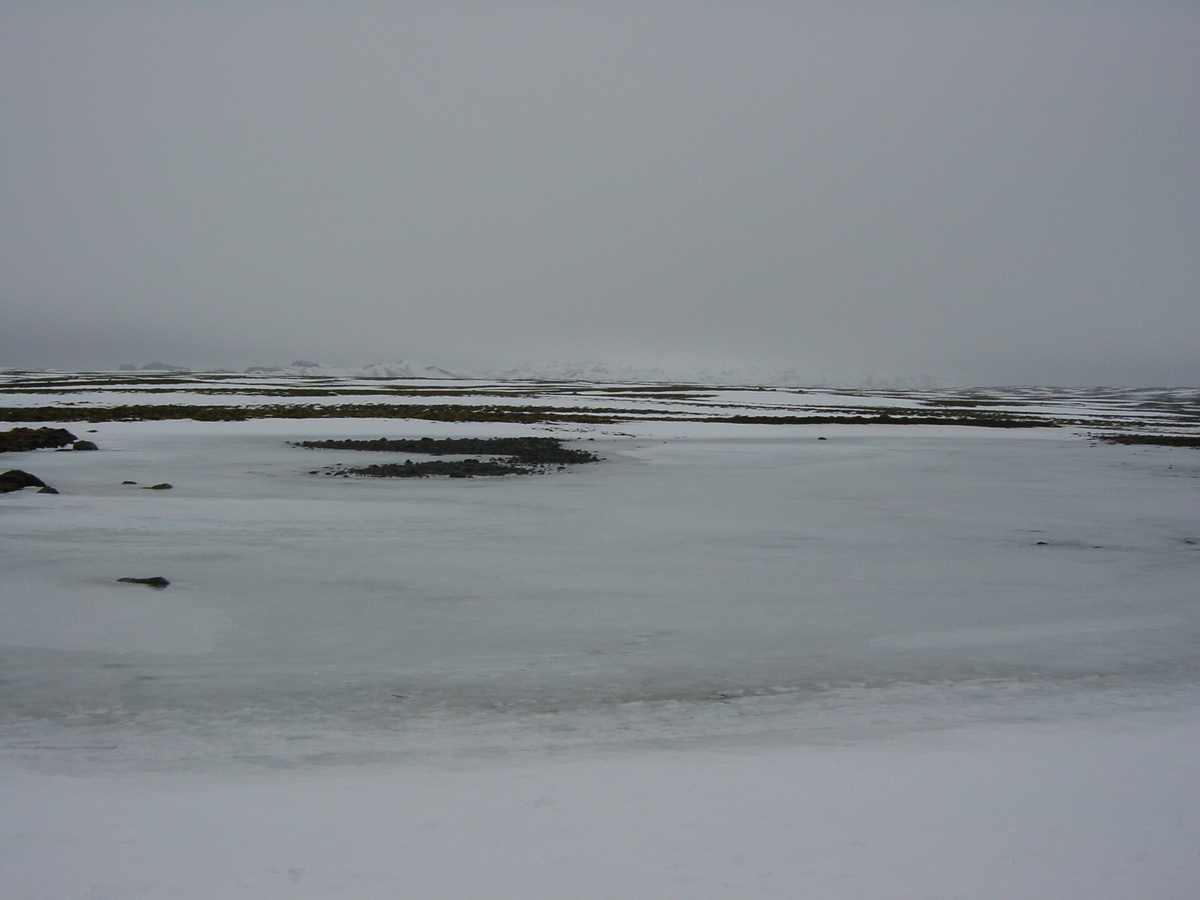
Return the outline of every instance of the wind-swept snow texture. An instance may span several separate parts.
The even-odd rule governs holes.
[[[1192,897],[1200,890],[1197,653],[1200,568],[1200,450],[1091,442],[1088,433],[1195,434],[1194,391],[821,392],[646,386],[385,383],[369,389],[434,391],[431,402],[612,411],[609,424],[348,418],[102,421],[81,427],[71,410],[119,407],[114,391],[155,389],[102,376],[34,373],[6,377],[0,406],[11,412],[62,405],[62,425],[95,441],[99,453],[7,453],[3,461],[57,486],[57,496],[20,491],[0,496],[0,800],[7,812],[0,893],[9,898],[72,897]],[[535,475],[461,479],[331,479],[310,472],[363,461],[354,451],[293,447],[300,440],[555,437],[604,461]],[[945,424],[743,424],[734,419],[888,408],[894,416],[984,409],[1045,419],[1046,427],[1013,429]],[[170,377],[171,403],[234,403],[280,402],[305,379]],[[364,383],[322,379],[327,404]],[[159,591],[118,580],[154,576],[171,582]],[[380,452],[380,464],[419,457]]]

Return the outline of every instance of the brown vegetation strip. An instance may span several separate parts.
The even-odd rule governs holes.
[[[541,423],[546,422],[573,422],[599,424],[610,424],[618,420],[612,417],[619,410],[603,410],[602,414],[533,406],[510,407],[449,404],[438,405],[386,404],[347,404],[322,406],[286,404],[273,404],[250,407],[183,405],[125,405],[107,408],[89,407],[36,407],[0,409],[0,421],[21,422],[85,422],[179,420],[214,421],[239,421],[271,418],[294,419],[323,418],[386,418],[437,421]]]
[[[408,453],[437,456],[450,455],[483,455],[507,457],[531,464],[570,464],[596,461],[600,458],[588,451],[563,447],[560,439],[545,437],[434,439],[426,437],[416,440],[379,438],[374,440],[322,440],[297,442],[293,445],[306,448]]]
[[[416,463],[410,460],[400,464],[375,464],[363,467],[332,467],[324,471],[326,475],[347,477],[351,475],[384,478],[411,478],[437,476],[444,476],[452,478],[471,478],[479,476],[500,476],[512,474],[530,474],[545,471],[542,467],[530,466],[511,459],[485,460],[470,458],[457,461],[432,461]]]
[[[715,423],[813,425],[840,424],[949,425],[1004,428],[1061,427],[1061,423],[1046,419],[1026,418],[983,414],[922,416],[885,413],[871,415],[853,416],[844,415],[830,416],[763,416],[737,415],[722,417],[709,417],[696,420]]]
[[[425,439],[331,440],[298,442],[295,446],[322,449],[340,449],[415,453],[425,455],[485,454],[492,459],[469,458],[460,460],[416,462],[410,459],[400,463],[375,464],[363,467],[345,467],[340,465],[326,468],[323,474],[346,477],[351,475],[386,478],[411,478],[437,476],[456,478],[544,473],[552,466],[562,469],[568,464],[595,462],[601,458],[587,451],[563,447],[561,440],[555,438],[533,437],[471,439]],[[315,470],[309,474],[317,474],[322,470]]]
[[[1200,435],[1158,435],[1136,434],[1094,434],[1089,436],[1107,443],[1129,445],[1147,445],[1200,448]]]
[[[235,421],[272,418],[289,419],[328,418],[381,418],[463,422],[562,423],[614,424],[625,421],[662,420],[741,424],[797,425],[872,424],[947,425],[1005,428],[1057,427],[1078,423],[983,412],[912,415],[870,410],[860,415],[761,415],[693,416],[678,410],[631,410],[608,408],[580,409],[543,406],[516,406],[449,404],[397,404],[375,403],[322,405],[304,404],[271,404],[259,406],[161,405],[124,405],[112,407],[57,406],[0,409],[0,422],[86,422],[174,420]]]

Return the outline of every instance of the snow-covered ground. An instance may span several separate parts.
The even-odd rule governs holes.
[[[30,471],[62,492],[0,494],[0,834],[0,895],[19,899],[127,897],[540,898],[546,897],[1189,898],[1200,893],[1200,681],[1200,450],[1090,443],[1071,428],[1006,429],[918,425],[768,425],[674,420],[668,415],[597,426],[358,419],[64,423],[100,451],[5,453],[0,466]],[[329,437],[561,436],[605,458],[548,475],[477,479],[332,479],[308,473],[334,463],[360,465],[404,456],[295,448],[290,441]],[[1147,394],[1014,391],[997,397],[1054,414],[1147,421]],[[711,399],[755,413],[765,391],[727,391]],[[116,580],[154,574],[173,582],[162,592]],[[1193,401],[1178,391],[1163,400],[1171,410]],[[572,402],[615,405],[603,391]],[[90,407],[126,401],[81,393]],[[926,402],[888,392],[897,406]]]

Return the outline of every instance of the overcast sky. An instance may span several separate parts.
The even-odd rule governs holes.
[[[930,375],[961,383],[1200,384],[1200,2],[567,2],[6,2],[0,3],[0,366],[106,367],[159,360],[197,367],[279,364],[302,358],[343,365],[407,359],[472,370],[548,359]]]

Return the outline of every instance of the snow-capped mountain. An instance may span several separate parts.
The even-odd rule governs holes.
[[[764,385],[885,389],[929,389],[939,386],[939,380],[928,375],[910,376],[883,376],[869,372],[850,374],[805,372],[796,368],[772,369],[757,367],[723,369],[685,366],[665,368],[603,363],[591,361],[573,362],[552,361],[547,363],[530,363],[482,376],[507,381],[573,381],[603,383],[670,383],[720,385]]]
[[[408,360],[402,360],[391,363],[377,363],[371,364],[354,373],[359,377],[456,379],[464,376],[439,367]]]
[[[155,371],[185,373],[192,371],[189,368],[172,364],[156,361],[140,366],[128,364],[119,366],[119,371]]]

